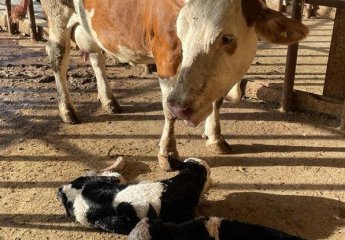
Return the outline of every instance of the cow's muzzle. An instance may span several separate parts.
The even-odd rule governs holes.
[[[188,121],[190,120],[194,112],[193,108],[191,106],[183,104],[178,103],[174,98],[170,97],[168,97],[167,104],[167,106],[171,114],[180,119]]]

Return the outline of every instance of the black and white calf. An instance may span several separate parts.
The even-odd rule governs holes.
[[[283,232],[279,231],[263,226],[245,223],[233,220],[228,220],[220,218],[214,217],[209,218],[203,217],[181,224],[156,222],[156,220],[142,219],[129,235],[128,240],[204,240],[302,240],[302,238],[289,235]]]
[[[94,172],[78,178],[67,184],[59,188],[58,192],[58,196],[62,203],[65,208],[67,216],[73,219],[82,223],[83,224],[87,224],[87,220],[82,216],[81,212],[86,206],[84,202],[83,195],[82,193],[86,186],[98,184],[100,185],[105,184],[113,185],[126,184],[125,180],[119,173],[113,172],[107,172],[99,173]]]
[[[169,161],[172,168],[180,171],[175,177],[157,182],[133,184],[122,184],[121,175],[109,175],[80,177],[69,184],[60,188],[58,193],[69,216],[82,224],[101,229],[105,231],[123,234],[129,234],[131,231],[141,219],[156,215],[164,222],[171,222],[180,223],[191,220],[195,217],[197,205],[202,194],[208,190],[211,186],[210,171],[206,162],[200,159],[190,158],[183,162],[170,158]]]

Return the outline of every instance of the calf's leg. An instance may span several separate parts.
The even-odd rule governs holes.
[[[230,145],[226,142],[224,138],[221,134],[221,130],[219,118],[219,111],[221,106],[223,102],[223,98],[222,98],[217,101],[213,103],[213,110],[210,116],[206,119],[205,126],[205,131],[203,137],[208,140],[207,141],[206,145],[208,149],[212,152],[219,154],[226,154],[230,153]]]

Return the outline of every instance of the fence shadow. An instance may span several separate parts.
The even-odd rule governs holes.
[[[319,197],[301,196],[279,195],[270,194],[255,192],[238,192],[226,196],[224,200],[210,202],[210,207],[199,210],[203,215],[210,216],[218,216],[253,223],[260,224],[278,229],[310,240],[323,239],[327,239],[340,227],[345,226],[345,203],[335,200]]]

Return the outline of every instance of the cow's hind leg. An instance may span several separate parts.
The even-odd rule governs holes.
[[[230,153],[230,145],[226,142],[224,138],[221,134],[221,130],[219,118],[219,111],[223,101],[223,97],[217,101],[213,103],[213,111],[211,115],[206,119],[205,126],[205,131],[203,137],[207,139],[206,147],[212,152],[219,154],[226,154]]]
[[[158,156],[159,164],[162,169],[167,170],[172,170],[168,161],[168,156],[172,156],[177,159],[180,158],[176,146],[176,140],[174,131],[174,127],[176,119],[170,112],[167,107],[166,102],[167,104],[167,98],[170,93],[173,89],[175,81],[171,79],[159,79],[162,95],[162,102],[165,119],[164,127],[163,130],[160,142],[160,148]]]
[[[72,4],[62,0],[41,0],[42,7],[48,20],[49,30],[49,37],[46,49],[49,56],[56,83],[58,95],[58,104],[61,117],[64,122],[71,123],[78,123],[79,121],[75,110],[72,104],[70,95],[67,86],[67,72],[69,60],[71,31],[67,28],[67,24],[74,10]]]
[[[114,96],[108,82],[106,75],[106,69],[105,64],[106,58],[105,54],[100,51],[96,53],[90,53],[89,57],[90,59],[91,64],[96,76],[97,82],[98,94],[98,98],[100,101],[104,110],[105,110],[109,113],[118,113],[122,112],[120,105],[119,105]]]
[[[80,50],[84,52],[89,53],[89,59],[96,76],[97,82],[98,94],[98,98],[101,103],[103,108],[109,113],[117,113],[121,112],[121,109],[113,94],[108,82],[106,74],[106,55],[101,50],[98,46],[93,40],[89,33],[86,32],[83,27],[79,25],[75,27],[74,33],[74,37],[78,46],[79,46]]]
[[[64,122],[68,123],[75,124],[80,122],[78,118],[75,110],[73,106],[67,85],[67,73],[69,61],[70,49],[70,37],[71,31],[63,27],[59,26],[54,26],[49,29],[49,39],[47,45],[47,52],[50,58],[51,65],[54,75],[56,83],[58,95],[58,104],[61,118]],[[64,24],[61,25],[64,26]]]

